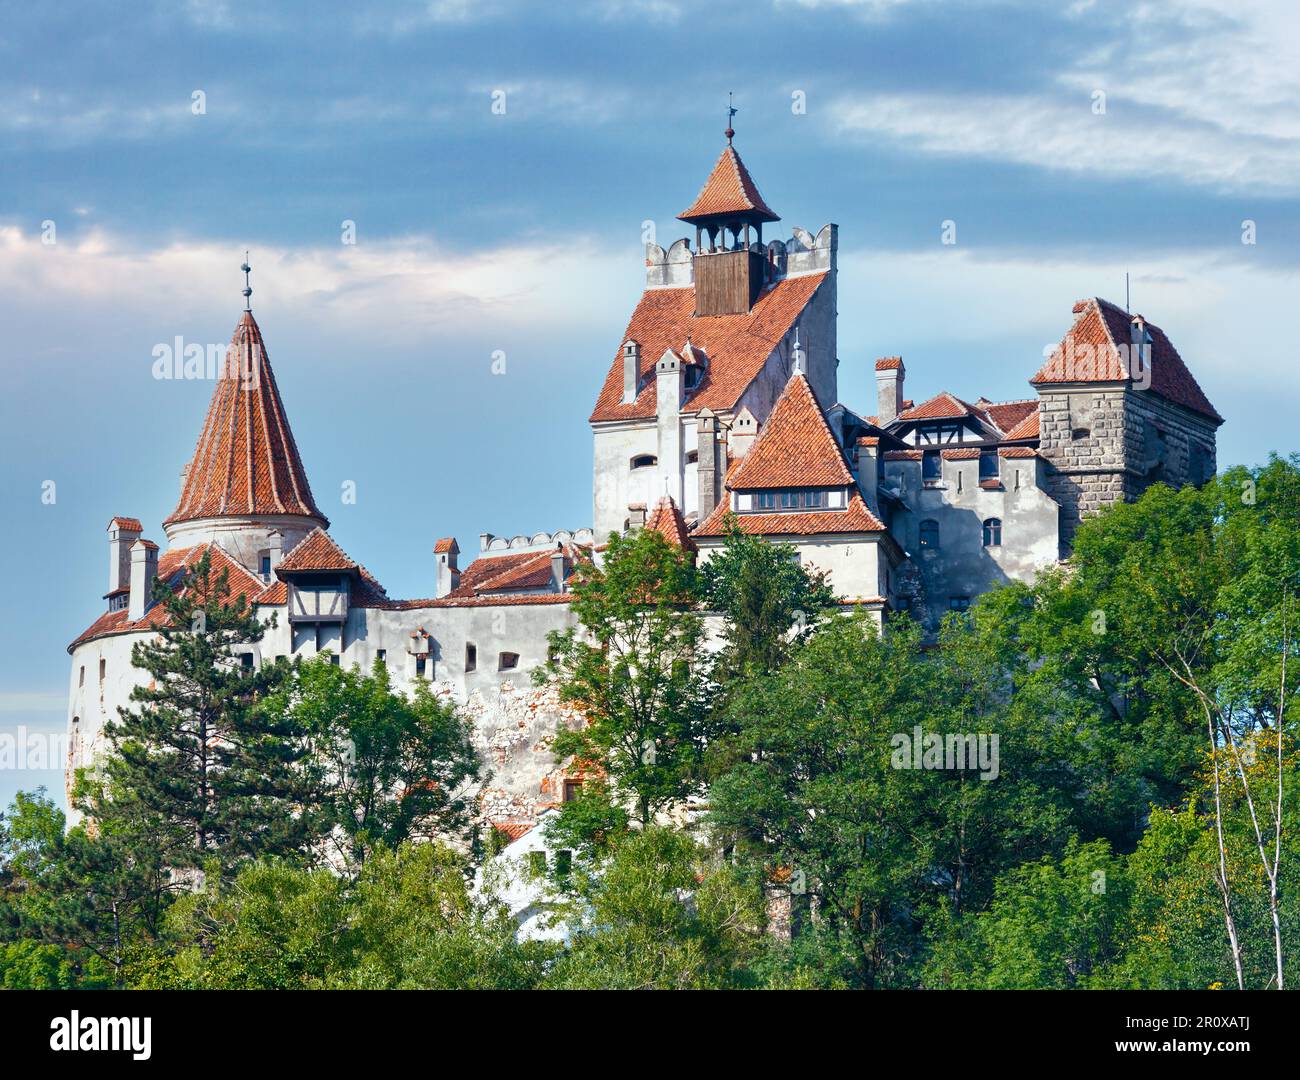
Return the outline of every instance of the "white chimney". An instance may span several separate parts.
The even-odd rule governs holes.
[[[150,603],[151,592],[158,568],[158,546],[151,541],[139,539],[131,546],[130,589],[128,611],[128,620],[136,621],[142,618]]]
[[[140,522],[134,519],[122,517],[114,517],[108,527],[110,554],[108,593],[112,593],[125,588],[129,588],[131,569],[131,546],[140,537],[142,529]]]
[[[623,384],[622,403],[627,404],[634,402],[638,396],[640,374],[639,376],[640,356],[639,345],[635,340],[630,340],[625,343],[623,351]]]
[[[557,545],[556,549],[551,556],[551,567],[552,585],[555,592],[563,592],[565,576],[565,555],[562,545]]]
[[[459,586],[460,574],[457,566],[459,550],[455,537],[441,538],[435,543],[436,576],[435,597],[441,598],[447,595]]]

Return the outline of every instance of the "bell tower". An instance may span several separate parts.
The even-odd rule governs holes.
[[[677,217],[695,227],[694,278],[697,316],[748,314],[767,281],[768,262],[762,236],[763,224],[781,220],[767,205],[733,145],[734,131],[729,121],[725,134],[728,142],[695,202]]]

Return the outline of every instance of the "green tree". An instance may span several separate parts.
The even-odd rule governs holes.
[[[573,756],[600,767],[608,777],[618,798],[631,799],[637,821],[648,824],[659,810],[687,795],[699,782],[699,765],[704,733],[704,680],[700,669],[703,623],[694,611],[695,577],[691,556],[652,530],[643,530],[628,538],[611,535],[602,566],[581,563],[572,580],[572,606],[581,628],[550,634],[551,660],[536,676],[539,685],[554,680],[562,700],[580,705],[587,719],[584,727],[560,731],[553,745],[559,757]]]
[[[447,837],[463,832],[468,824],[467,787],[480,777],[480,763],[472,745],[470,721],[449,701],[434,696],[427,683],[418,682],[409,698],[392,690],[387,667],[377,660],[369,673],[336,665],[323,657],[300,664],[264,699],[262,713],[280,730],[309,733],[318,760],[324,764],[322,799],[325,821],[339,829],[343,858],[361,864],[378,845],[394,848],[407,839]]]
[[[280,717],[269,717],[260,707],[260,699],[283,682],[290,668],[285,660],[253,667],[242,664],[240,652],[261,640],[265,629],[243,595],[232,596],[227,570],[215,572],[206,552],[174,590],[160,580],[153,595],[163,611],[154,637],[134,644],[131,663],[151,678],[131,691],[134,708],[124,708],[105,727],[114,749],[104,762],[102,779],[90,777],[77,795],[80,807],[110,830],[149,838],[169,867],[196,871],[213,861],[226,874],[241,860],[265,854],[299,855],[308,850],[321,828],[316,806],[322,774],[305,731]]]

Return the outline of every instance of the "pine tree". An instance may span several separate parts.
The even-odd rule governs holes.
[[[154,638],[134,644],[131,663],[151,677],[131,692],[133,707],[119,709],[119,718],[105,726],[113,747],[99,782],[90,785],[84,797],[84,809],[111,828],[155,844],[166,865],[179,870],[198,870],[214,863],[228,874],[241,859],[270,855],[293,857],[307,853],[318,829],[322,771],[315,758],[309,733],[285,714],[271,716],[260,706],[263,698],[283,683],[291,667],[284,659],[260,666],[245,664],[242,654],[262,639],[265,629],[242,593],[232,598],[227,570],[215,571],[206,552],[174,589],[159,581],[153,597],[165,609]]]

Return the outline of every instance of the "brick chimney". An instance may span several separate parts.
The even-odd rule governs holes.
[[[900,356],[880,358],[876,362],[876,377],[878,397],[877,422],[882,427],[893,421],[903,409],[905,368]]]
[[[128,620],[136,621],[142,618],[150,604],[152,587],[157,576],[158,562],[158,545],[149,540],[137,539],[130,549],[131,553],[128,614]]]

